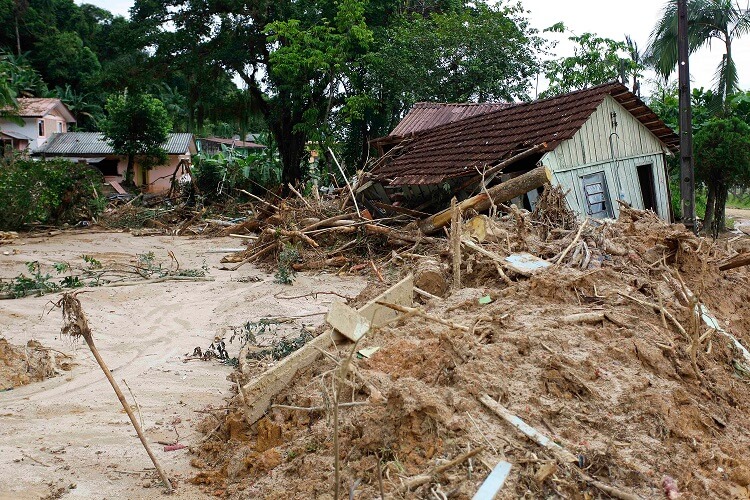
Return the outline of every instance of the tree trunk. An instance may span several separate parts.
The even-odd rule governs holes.
[[[294,129],[297,124],[302,123],[302,119],[301,114],[292,112],[288,109],[281,109],[279,118],[271,125],[271,129],[277,142],[282,162],[282,186],[286,186],[290,183],[294,186],[302,177],[302,164],[305,154],[306,134]],[[280,107],[284,105],[280,103]]]
[[[479,212],[487,211],[493,204],[502,203],[540,187],[550,182],[553,174],[543,165],[514,178],[490,188],[485,192],[462,201],[457,205],[462,215],[469,209],[473,209]],[[436,232],[442,227],[451,222],[452,210],[448,208],[419,222],[420,230],[425,234],[432,234]]]
[[[134,185],[134,161],[135,155],[129,153],[128,158],[128,162],[126,172],[125,180],[125,184],[130,186]]]
[[[15,17],[15,30],[17,49],[17,55],[20,57],[22,54],[21,42],[19,28],[18,12]]]
[[[728,185],[724,182],[722,182],[718,185],[715,203],[714,221],[713,222],[712,235],[716,240],[721,232],[725,230],[725,211],[728,194]]]
[[[715,211],[716,189],[716,181],[710,178],[707,184],[707,200],[706,209],[703,222],[703,230],[705,234],[710,234],[714,218]]]

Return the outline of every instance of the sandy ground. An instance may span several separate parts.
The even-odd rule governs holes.
[[[215,282],[172,282],[116,288],[94,288],[80,296],[98,347],[118,382],[126,379],[139,405],[147,437],[166,470],[177,482],[177,498],[202,498],[206,496],[186,481],[193,473],[188,449],[165,453],[157,441],[178,441],[188,446],[198,443],[202,436],[195,427],[205,416],[201,409],[222,407],[231,393],[230,368],[215,361],[182,361],[195,347],[208,348],[216,335],[226,335],[233,327],[268,316],[301,316],[326,310],[332,295],[285,300],[276,299],[273,294],[301,295],[311,291],[332,291],[354,297],[365,284],[360,278],[337,278],[330,275],[300,275],[293,286],[275,285],[272,276],[248,265],[235,272],[217,270],[221,254],[205,253],[208,249],[239,246],[235,238],[195,239],[164,237],[138,238],[126,233],[64,234],[48,238],[20,239],[0,248],[0,276],[10,278],[25,270],[24,262],[37,260],[46,265],[91,255],[103,262],[134,262],[135,254],[153,251],[158,260],[168,265],[167,251],[172,250],[183,268],[198,268],[206,261]],[[59,310],[48,313],[52,296],[0,301],[0,336],[19,346],[34,338],[44,345],[74,355],[75,368],[57,377],[0,394],[0,499],[67,498],[158,498],[162,495],[150,463],[116,397],[84,343],[75,343],[60,335],[61,319]],[[323,321],[323,314],[298,319],[299,324],[316,325]],[[257,275],[261,282],[242,282],[237,279]],[[230,355],[236,355],[239,345],[228,345]]]
[[[735,221],[735,231],[739,231],[743,233],[750,234],[750,210],[746,209],[730,208],[726,208],[726,217],[732,217]]]

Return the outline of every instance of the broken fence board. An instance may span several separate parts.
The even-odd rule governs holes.
[[[248,424],[252,425],[263,417],[270,405],[273,398],[285,387],[289,384],[297,372],[311,365],[321,353],[318,349],[325,350],[333,345],[332,331],[329,330],[318,336],[265,372],[240,388],[245,404],[245,417]]]
[[[493,500],[497,494],[502,488],[511,470],[511,464],[505,461],[501,461],[496,466],[482,484],[479,489],[472,498],[472,500]]]
[[[333,302],[330,306],[326,319],[329,325],[331,325],[334,329],[353,342],[357,342],[371,329],[371,322],[354,309],[341,302]]]

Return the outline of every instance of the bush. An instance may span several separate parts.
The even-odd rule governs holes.
[[[77,222],[83,218],[94,217],[102,208],[102,199],[100,195],[102,176],[100,172],[87,165],[75,163],[61,159],[39,161],[19,158],[13,158],[0,163],[0,230],[11,230],[20,228],[29,223],[55,224],[65,222]]]

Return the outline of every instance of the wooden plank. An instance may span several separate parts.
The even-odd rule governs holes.
[[[361,339],[371,328],[371,324],[369,320],[361,315],[354,309],[341,302],[333,302],[326,317],[326,321],[337,331],[350,340],[355,342]]]
[[[118,181],[112,180],[113,181],[109,181],[109,183],[115,190],[118,194],[127,194],[127,190],[126,192],[119,183]]]
[[[245,406],[245,418],[248,424],[252,425],[263,417],[270,405],[273,398],[292,381],[293,377],[301,370],[311,365],[321,354],[319,350],[326,350],[333,346],[332,330],[329,330],[318,336],[271,368],[245,385],[240,387],[240,394]],[[243,355],[241,354],[240,364],[243,362]]]
[[[472,498],[472,500],[493,500],[502,488],[511,470],[511,463],[504,461],[500,461],[491,472],[482,484],[479,489]]]

